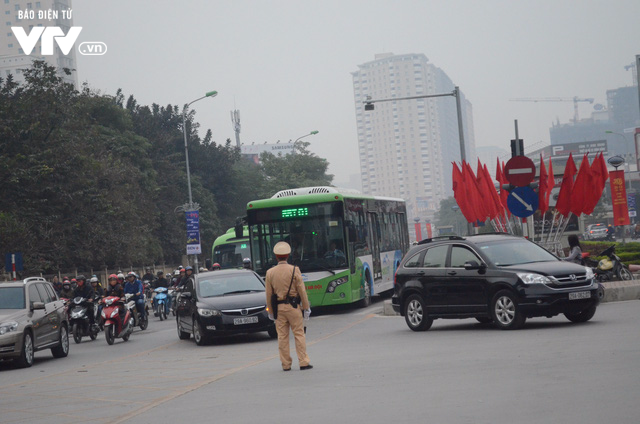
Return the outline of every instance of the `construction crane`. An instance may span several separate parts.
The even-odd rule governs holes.
[[[593,105],[594,99],[592,98],[583,98],[575,97],[571,98],[553,97],[549,97],[547,98],[522,98],[508,99],[511,101],[536,102],[565,102],[572,101],[574,104],[574,117],[573,122],[576,123],[580,120],[579,119],[578,102],[588,102]]]

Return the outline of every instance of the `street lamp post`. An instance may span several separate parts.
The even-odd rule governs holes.
[[[318,134],[320,132],[316,130],[314,130],[309,133],[297,138],[294,142],[294,144],[301,139],[309,136]]]
[[[192,211],[197,210],[197,206],[193,203],[191,183],[190,176],[189,155],[188,150],[188,141],[186,129],[186,113],[190,105],[198,101],[208,97],[213,97],[217,96],[218,92],[216,91],[210,91],[203,96],[199,98],[192,101],[184,106],[182,115],[183,121],[183,131],[185,150],[186,166],[188,187],[188,191],[189,203],[185,206],[186,211]],[[194,272],[197,273],[198,271],[198,259],[196,254],[195,257],[195,268]]]
[[[623,164],[624,164],[626,169],[625,169],[629,177],[628,180],[629,190],[631,191],[632,186],[631,188],[630,173],[631,172],[630,165],[630,161],[624,158],[628,155],[624,154],[623,160],[624,160]],[[625,147],[628,147],[628,140],[625,134],[608,130],[604,133],[610,134],[614,134],[620,136],[621,136],[624,141]],[[616,169],[617,171],[617,167],[616,165]],[[640,171],[640,169],[637,170]]]

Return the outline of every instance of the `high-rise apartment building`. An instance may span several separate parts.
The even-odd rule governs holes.
[[[44,60],[58,69],[60,75],[65,81],[74,84],[77,88],[77,76],[75,71],[69,76],[63,73],[62,68],[76,69],[76,56],[75,49],[71,49],[67,56],[62,53],[56,42],[54,42],[53,55],[42,55],[42,38],[38,40],[32,51],[28,54],[24,51],[13,32],[11,27],[22,27],[28,36],[35,27],[60,27],[65,35],[73,25],[73,19],[68,17],[68,12],[72,10],[71,0],[44,0],[36,1],[14,0],[0,0],[0,23],[2,27],[0,34],[0,77],[6,78],[9,74],[13,75],[14,81],[23,81],[22,70],[29,67],[33,60]]]
[[[452,162],[461,160],[455,96],[374,103],[375,110],[365,112],[363,102],[369,95],[374,100],[434,94],[451,93],[454,89],[454,84],[444,71],[429,62],[424,54],[395,55],[388,53],[376,55],[375,60],[358,66],[358,70],[352,73],[354,89],[360,164],[363,191],[368,194],[404,198],[406,202],[410,221],[419,216],[423,221],[432,219],[442,199],[452,195]],[[461,94],[461,104],[467,161],[475,160],[475,145],[471,103]]]

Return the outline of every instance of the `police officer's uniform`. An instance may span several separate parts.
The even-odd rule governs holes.
[[[283,370],[291,370],[292,360],[290,353],[289,334],[290,327],[294,335],[296,351],[301,369],[311,369],[309,357],[306,352],[306,345],[303,320],[303,311],[311,309],[302,277],[299,268],[296,267],[292,283],[292,276],[295,267],[283,260],[279,261],[278,265],[268,270],[266,274],[266,298],[269,311],[273,311],[275,306],[271,304],[271,293],[276,293],[278,298],[276,326],[278,337],[279,352]],[[287,255],[291,253],[291,247],[286,242],[278,242],[273,250],[276,255]],[[292,298],[300,297],[300,303],[295,309],[287,299],[287,297]]]

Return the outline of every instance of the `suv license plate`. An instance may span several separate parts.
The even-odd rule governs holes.
[[[575,300],[582,299],[586,299],[591,297],[591,293],[588,291],[584,291],[580,292],[575,292],[569,293],[569,300]]]
[[[257,323],[258,321],[258,317],[256,316],[250,316],[252,317],[234,318],[234,325],[240,325],[253,323]]]

